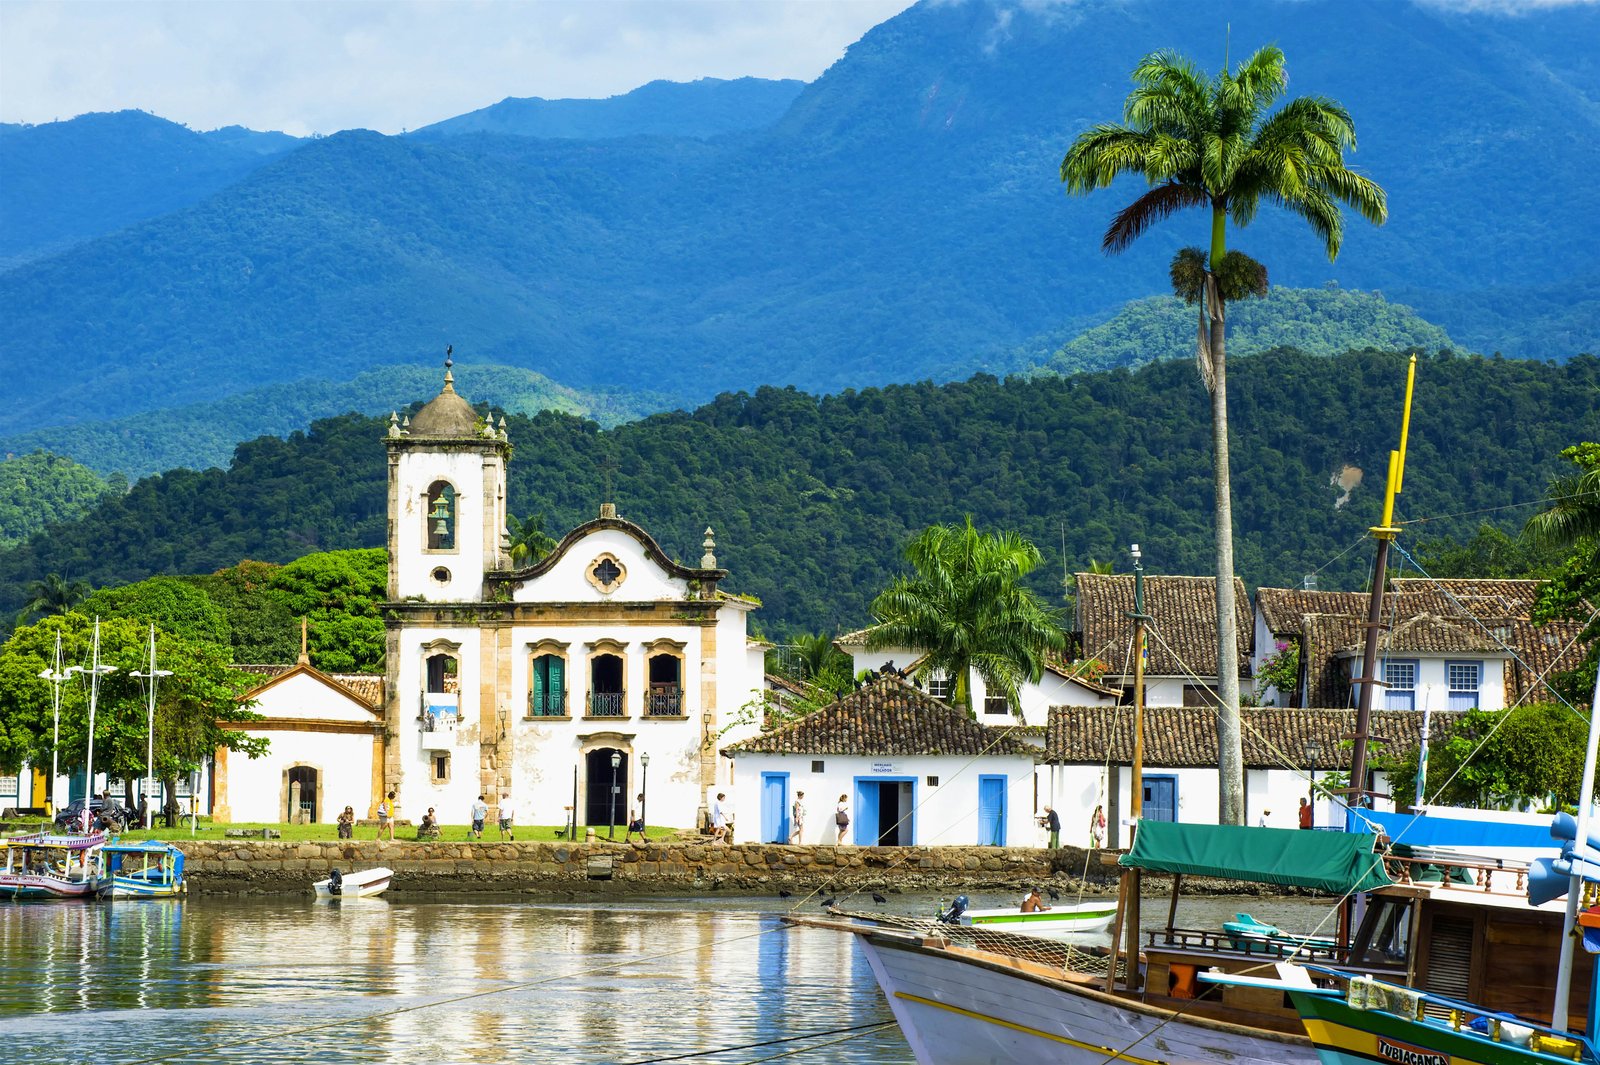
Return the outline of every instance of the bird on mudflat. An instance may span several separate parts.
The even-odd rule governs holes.
[[[832,907],[836,902],[836,897],[830,897],[819,902],[819,906],[826,909]]]
[[[871,896],[874,902],[881,904],[886,903],[887,899],[882,895],[874,891]]]
[[[1052,888],[1047,888],[1047,893],[1052,900],[1059,900],[1061,896],[1058,891]]]
[[[786,889],[781,889],[778,893],[779,898],[789,898],[792,896],[792,892]]]

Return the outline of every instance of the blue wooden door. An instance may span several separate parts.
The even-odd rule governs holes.
[[[867,846],[875,846],[879,844],[880,824],[880,782],[876,780],[858,780],[856,788],[856,802],[852,817],[852,836],[856,845]]]
[[[1145,776],[1143,780],[1143,818],[1156,821],[1175,822],[1177,811],[1177,782],[1174,776]]]
[[[1006,846],[1006,777],[998,775],[980,775],[978,793],[978,819],[979,823],[977,844],[981,846]]]
[[[789,773],[762,772],[760,841],[771,843],[787,843],[790,831],[789,803],[787,798],[789,778]]]

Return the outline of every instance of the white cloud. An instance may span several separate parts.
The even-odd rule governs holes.
[[[396,133],[513,97],[600,97],[624,92],[653,79],[686,81],[701,77],[815,78],[869,29],[907,7],[911,0],[614,0],[607,2],[480,0],[400,3],[351,0],[206,2],[69,2],[0,1],[0,121],[45,122],[85,112],[140,108],[202,130],[233,124],[302,134],[360,127]]]

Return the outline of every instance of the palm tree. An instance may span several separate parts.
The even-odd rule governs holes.
[[[42,579],[31,582],[26,591],[26,600],[18,616],[19,621],[37,615],[48,616],[67,613],[90,594],[91,586],[84,580],[66,580],[53,572]]]
[[[794,652],[789,664],[797,679],[811,685],[827,695],[837,696],[848,691],[851,684],[851,659],[834,645],[834,635],[824,633],[808,634],[796,636],[791,645]]]
[[[1202,308],[1196,355],[1212,400],[1218,643],[1220,821],[1242,825],[1244,817],[1227,423],[1224,307],[1226,302],[1265,293],[1266,270],[1247,256],[1227,250],[1227,224],[1248,225],[1264,200],[1302,216],[1324,243],[1330,260],[1336,258],[1343,236],[1342,202],[1376,225],[1386,219],[1386,196],[1380,185],[1344,167],[1343,152],[1356,146],[1353,121],[1341,105],[1322,97],[1299,97],[1268,113],[1285,91],[1287,80],[1282,50],[1268,45],[1230,72],[1206,78],[1190,61],[1171,51],[1152,52],[1135,66],[1121,124],[1098,124],[1078,136],[1063,159],[1059,173],[1069,192],[1080,195],[1108,186],[1123,173],[1143,175],[1150,187],[1114,217],[1101,242],[1107,254],[1121,252],[1158,221],[1188,207],[1210,209],[1210,249],[1185,248],[1174,259],[1170,272],[1176,293]]]
[[[510,545],[510,554],[513,565],[519,567],[540,560],[557,546],[557,541],[544,531],[544,515],[540,513],[522,520],[508,514],[507,521],[507,534]]]
[[[878,624],[868,632],[868,648],[903,647],[926,653],[917,675],[940,674],[953,680],[952,703],[972,709],[970,674],[975,671],[991,694],[1004,694],[1015,711],[1021,681],[1039,679],[1047,654],[1064,650],[1066,641],[1055,614],[1021,581],[1043,561],[1037,547],[1014,532],[985,535],[974,528],[969,516],[963,525],[932,525],[912,541],[905,553],[915,572],[896,579],[871,605]]]
[[[1578,470],[1552,478],[1548,488],[1549,506],[1529,519],[1523,531],[1536,547],[1561,550],[1576,546],[1581,540],[1600,539],[1600,444],[1590,442],[1562,450],[1561,456],[1574,463]]]

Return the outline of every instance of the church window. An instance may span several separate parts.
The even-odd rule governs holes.
[[[427,495],[425,542],[429,551],[454,551],[456,547],[457,497],[452,485],[443,480],[434,482],[429,488]]]
[[[444,783],[449,781],[449,753],[438,753],[433,756],[432,771],[434,783]]]
[[[648,659],[649,692],[647,697],[646,716],[683,716],[683,691],[680,677],[682,666],[680,658],[671,653],[657,653]]]
[[[531,717],[566,716],[565,660],[556,654],[544,654],[534,659],[529,712]]]
[[[587,579],[596,589],[605,594],[615,591],[626,578],[626,570],[614,556],[608,553],[600,556],[591,563],[586,572]]]
[[[439,583],[448,583],[451,577],[450,571],[444,567],[436,567],[431,574],[432,578]]]
[[[624,717],[625,691],[623,681],[623,659],[616,655],[607,653],[594,656],[590,662],[591,680],[589,717]]]

